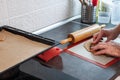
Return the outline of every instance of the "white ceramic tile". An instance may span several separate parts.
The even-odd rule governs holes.
[[[48,0],[50,1],[46,0],[0,0],[1,3],[0,7],[0,11],[2,12],[0,16],[1,17],[0,22],[2,22],[4,24],[10,25],[14,27],[28,31],[35,31],[35,30],[43,28],[58,22],[71,17],[78,14],[79,13],[76,13],[73,9],[73,7],[76,7],[75,4],[73,4],[74,1],[78,1],[76,0]]]
[[[30,13],[28,12],[34,11],[34,7],[32,6],[34,2],[34,0],[7,0],[7,4],[8,8],[9,17],[12,17],[25,14],[26,13]]]
[[[70,9],[69,6],[71,5],[66,5],[66,3],[61,3],[61,4],[45,8],[40,10],[36,12],[25,15],[19,16],[14,18],[10,18],[9,21],[11,26],[21,29],[25,30],[30,32],[35,31],[39,29],[43,28],[56,23],[67,18],[71,17],[69,11],[70,13]]]
[[[0,20],[4,19],[3,18],[3,17],[2,14],[3,16],[2,9],[2,0],[0,0]]]
[[[24,30],[30,32],[33,30],[35,25],[34,26],[33,20],[34,18],[30,15],[26,15],[21,17],[11,19],[9,20],[10,22],[10,26]]]
[[[1,2],[3,1],[0,0],[0,26],[1,26],[3,22],[2,19],[3,21],[2,10],[2,3]]]
[[[7,9],[6,0],[0,0],[0,25],[4,25],[4,22],[7,18],[8,20],[8,13]]]
[[[73,6],[71,10],[73,11],[73,15],[75,16],[76,15],[80,15],[81,13],[81,4],[79,0],[73,0],[72,4],[73,2],[72,6]]]
[[[70,12],[69,5],[65,5],[64,3],[59,5],[53,7],[53,6],[39,11],[33,14],[34,18],[35,17],[34,21],[36,29],[35,27],[34,31],[35,30],[49,26],[63,20],[67,18],[70,18],[71,16],[72,15],[68,12]]]
[[[58,4],[63,3],[69,2],[69,0],[48,0],[50,1],[46,0],[7,0],[8,11],[9,13],[9,17],[12,17],[27,14],[25,13],[30,13],[36,10],[38,10],[44,8],[53,6]]]
[[[63,3],[65,3],[71,0],[48,0],[50,1],[46,0],[35,0],[33,4],[34,4],[35,9],[39,9],[47,7],[49,7]]]

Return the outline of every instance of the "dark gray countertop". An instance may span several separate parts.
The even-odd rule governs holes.
[[[91,63],[74,56],[71,55],[65,52],[63,52],[63,53],[58,56],[57,56],[48,62],[46,63],[41,60],[37,58],[34,58],[22,64],[21,63],[20,70],[23,72],[34,76],[41,79],[46,80],[108,80],[113,76],[120,71],[120,62],[118,62],[111,66],[107,68],[102,68]],[[86,24],[82,24],[80,23],[80,19],[69,22],[69,23],[66,24],[49,31],[39,35],[58,41],[62,41],[61,40],[66,38],[68,34],[77,30],[79,30],[88,26]],[[110,28],[114,26],[115,25],[107,24],[106,23],[107,27],[105,28]],[[63,48],[65,48],[68,44],[64,45],[58,45],[58,47]]]

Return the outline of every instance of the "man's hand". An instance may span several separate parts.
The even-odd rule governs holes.
[[[111,29],[107,30],[104,29],[99,32],[93,35],[93,44],[97,44],[99,42],[101,42],[99,41],[103,38],[101,37],[107,37],[107,41],[105,42],[111,41],[109,40],[114,40],[116,37],[117,39],[117,37],[119,33],[117,33],[115,29]]]
[[[95,51],[95,53],[93,54],[98,55],[105,54],[113,56],[120,57],[120,43],[115,43],[114,41],[111,41],[107,42],[101,42],[99,43],[95,46],[90,49],[93,51]]]

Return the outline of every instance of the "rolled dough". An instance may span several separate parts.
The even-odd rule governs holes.
[[[91,52],[90,49],[92,45],[92,39],[88,40],[88,41],[84,43],[84,46],[87,51]]]

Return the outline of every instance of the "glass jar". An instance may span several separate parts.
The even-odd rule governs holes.
[[[98,23],[109,23],[110,22],[111,14],[111,8],[112,0],[107,1],[109,0],[101,0],[99,1],[99,5],[98,18]]]
[[[120,0],[113,0],[112,4],[113,2],[112,7],[111,22],[112,24],[116,25],[120,24]]]

